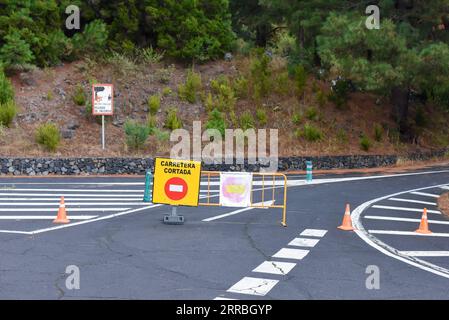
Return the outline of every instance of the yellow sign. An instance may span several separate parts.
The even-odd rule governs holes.
[[[181,160],[162,158],[156,158],[155,163],[153,187],[153,196],[152,194],[153,203],[190,206],[198,206],[200,184],[201,168],[201,162],[197,161]]]

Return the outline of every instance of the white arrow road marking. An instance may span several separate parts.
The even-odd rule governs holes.
[[[0,216],[0,220],[54,220],[56,216]],[[68,216],[66,217],[70,220],[87,220],[92,219],[98,217],[98,215],[78,215],[76,216]]]
[[[418,223],[422,220],[420,219],[406,218],[397,217],[377,216],[373,216],[369,215],[371,216],[366,216],[362,217],[365,219],[378,220],[393,221],[406,222],[411,222]],[[428,223],[431,224],[436,224],[449,225],[449,221],[429,220],[428,219]]]
[[[402,211],[419,212],[423,213],[424,208],[422,209],[415,208],[397,207],[388,206],[378,205],[373,205],[372,208],[382,209],[391,210]],[[428,213],[441,214],[441,212],[436,210],[427,210]]]
[[[427,205],[436,206],[437,204],[433,202],[429,202],[417,200],[410,199],[396,198],[390,198],[387,200],[393,201],[406,202],[411,203],[415,203]]]
[[[219,215],[205,219],[204,219],[201,221],[208,222],[213,221],[219,219],[234,215],[235,215],[242,212],[248,211],[254,209],[268,209],[266,208],[259,208],[251,207],[247,207],[245,208],[239,209],[231,212]],[[269,201],[267,201],[253,204],[253,205],[258,206],[269,206],[273,204],[275,202],[271,200]]]
[[[449,257],[449,251],[400,251],[400,253],[408,256],[419,257]]]

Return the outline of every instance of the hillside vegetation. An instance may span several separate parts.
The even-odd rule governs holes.
[[[170,131],[179,128],[191,129],[193,120],[202,120],[203,129],[214,128],[223,133],[225,128],[279,128],[279,150],[281,155],[352,154],[359,153],[397,153],[447,147],[449,143],[449,1],[379,1],[382,17],[380,29],[368,29],[365,24],[367,17],[363,1],[286,0],[258,1],[197,0],[169,1],[20,1],[8,0],[0,9],[0,156],[56,156],[155,155],[168,154]],[[101,121],[91,116],[91,88],[92,83],[113,83],[115,87],[115,115],[107,120],[107,150],[101,150],[100,139]],[[66,9],[69,4],[78,5],[81,15],[81,30],[66,29]]]

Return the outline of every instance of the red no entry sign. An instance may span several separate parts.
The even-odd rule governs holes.
[[[187,182],[183,179],[178,177],[174,177],[167,180],[167,181],[164,188],[166,196],[172,200],[176,200],[175,201],[183,199],[186,195],[188,190]]]

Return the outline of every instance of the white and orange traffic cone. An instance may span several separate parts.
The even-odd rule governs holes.
[[[353,229],[352,222],[350,212],[350,205],[348,204],[347,203],[346,208],[342,223],[338,228],[342,230],[348,231],[352,231],[356,229],[354,227]]]
[[[65,206],[64,198],[62,195],[60,202],[60,204],[57,216],[53,223],[65,224],[70,222],[70,221],[67,217]]]
[[[429,229],[427,215],[427,210],[428,209],[424,208],[420,224],[418,229],[414,231],[417,233],[426,234],[430,234],[432,233]]]

